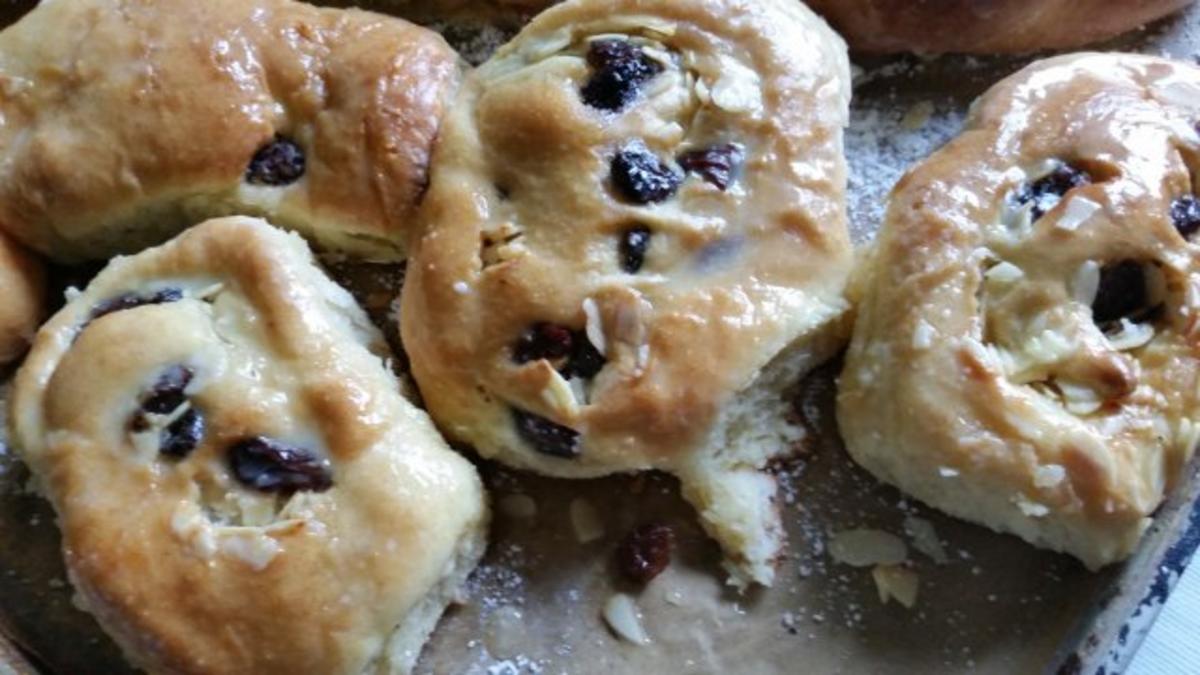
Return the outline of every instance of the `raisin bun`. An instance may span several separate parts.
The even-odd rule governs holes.
[[[849,78],[845,45],[820,19],[793,0],[572,0],[548,10],[467,79],[442,128],[403,296],[401,329],[425,403],[445,433],[504,463],[554,476],[580,478],[655,468],[677,474],[710,533],[723,544],[734,583],[770,582],[782,539],[771,477],[761,471],[770,459],[788,451],[802,432],[786,422],[785,389],[835,349],[846,327],[843,291],[852,256],[845,220],[842,132],[848,118]]]
[[[0,367],[15,362],[26,352],[44,314],[46,297],[44,270],[42,262],[12,239],[0,231],[0,297],[3,301],[0,305]]]
[[[384,260],[403,257],[403,233],[426,179],[428,158],[444,106],[458,84],[457,56],[437,34],[401,20],[356,10],[321,9],[288,0],[47,0],[0,35],[0,69],[6,88],[0,104],[0,222],[5,229],[32,248],[60,260],[100,259],[158,243],[204,217],[234,213],[259,214],[302,234],[323,248]]]
[[[386,345],[351,296],[321,273],[302,240],[255,219],[236,217],[202,223],[161,247],[114,261],[42,328],[15,382],[10,422],[14,443],[57,512],[69,574],[81,601],[138,667],[157,673],[392,673],[409,671],[433,625],[483,552],[486,511],[480,482],[472,466],[447,447],[426,415],[405,400],[385,364]]]
[[[905,175],[892,194],[884,226],[865,269],[864,293],[840,385],[837,416],[850,454],[876,476],[947,512],[1021,537],[1033,544],[1070,553],[1094,569],[1129,555],[1153,513],[1190,458],[1200,432],[1200,241],[1200,206],[1193,177],[1200,175],[1200,68],[1136,54],[1081,54],[1038,62],[999,84],[976,103],[963,135]]]
[[[1192,0],[990,0],[806,0],[813,9],[827,18],[846,38],[853,49],[869,52],[905,52],[1018,53],[1080,46],[1101,41],[1135,29],[1189,5]]]

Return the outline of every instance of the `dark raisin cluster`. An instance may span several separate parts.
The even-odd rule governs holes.
[[[142,395],[139,410],[130,421],[130,428],[137,433],[150,427],[149,415],[169,415],[187,402],[185,390],[194,377],[194,372],[186,366],[175,365],[166,369],[147,392]],[[159,444],[160,453],[173,458],[183,458],[198,446],[204,432],[204,417],[195,407],[191,407],[160,431]]]
[[[539,322],[527,329],[517,341],[513,349],[513,360],[521,364],[537,360],[544,359],[554,363],[562,375],[567,378],[575,376],[586,378],[594,377],[604,366],[605,359],[588,339],[584,331],[574,331],[559,325],[546,322]]]
[[[1191,195],[1186,195],[1174,201],[1171,206],[1170,213],[1173,225],[1180,235],[1189,240],[1200,228],[1200,201]]]
[[[581,98],[587,105],[602,110],[615,112],[624,109],[636,98],[642,85],[662,71],[662,65],[648,57],[641,48],[625,40],[615,39],[605,39],[592,42],[588,50],[587,61],[592,70],[591,76],[581,91]]]
[[[1103,329],[1108,329],[1122,319],[1127,319],[1136,323],[1152,320],[1161,312],[1161,305],[1150,306],[1150,294],[1143,263],[1132,260],[1123,260],[1106,265],[1101,269],[1099,284],[1092,308],[1094,322]]]
[[[234,477],[246,486],[265,492],[289,495],[301,490],[319,492],[327,490],[333,485],[331,472],[328,462],[320,460],[308,451],[265,436],[255,436],[238,441],[230,448],[229,461]]]
[[[513,417],[517,433],[539,453],[560,458],[571,459],[578,457],[580,453],[579,440],[579,433],[571,428],[561,425],[533,413],[518,409],[512,409]]]
[[[1017,192],[1015,199],[1018,205],[1032,204],[1030,211],[1032,221],[1036,221],[1056,206],[1070,190],[1092,183],[1093,179],[1087,171],[1070,164],[1062,164],[1049,173],[1034,181],[1025,185]]]
[[[295,141],[277,134],[273,140],[257,150],[248,164],[244,178],[247,183],[274,186],[288,185],[298,180],[304,175],[306,168],[306,158],[303,150]]]
[[[604,367],[606,360],[588,339],[585,331],[570,329],[560,325],[547,322],[540,322],[533,325],[523,333],[513,346],[513,360],[520,364],[543,359],[554,365],[564,377],[592,378]],[[573,458],[579,455],[578,433],[574,430],[527,411],[513,409],[513,418],[519,435],[540,453],[563,458]]]
[[[652,523],[639,526],[630,532],[621,543],[616,552],[616,561],[618,569],[623,576],[636,583],[645,584],[660,574],[670,562],[673,539],[673,532],[668,525],[657,523]]]

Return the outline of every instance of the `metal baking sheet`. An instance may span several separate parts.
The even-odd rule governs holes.
[[[550,480],[479,463],[498,508],[489,555],[473,577],[464,602],[448,611],[419,663],[417,672],[481,674],[643,672],[682,673],[1111,673],[1123,671],[1200,540],[1200,477],[1194,464],[1161,511],[1135,557],[1123,565],[1092,574],[1067,557],[1036,550],[1017,540],[942,516],[876,482],[850,462],[838,440],[832,414],[834,362],[796,386],[796,416],[810,433],[794,458],[778,467],[790,544],[775,587],[739,595],[723,585],[718,550],[701,532],[672,479],[658,474],[578,482]],[[851,167],[851,212],[854,240],[865,245],[877,227],[886,193],[905,168],[957,133],[969,102],[997,79],[1029,62],[1029,58],[906,57],[857,61],[853,123],[846,140]],[[25,489],[28,473],[10,453],[0,449],[0,634],[0,672],[81,674],[130,672],[119,653],[88,616],[74,608],[61,563],[52,512]],[[921,580],[918,600],[912,610],[880,601],[869,571],[834,563],[824,549],[830,534],[843,529],[873,527],[905,537],[905,518],[921,517],[933,524],[947,556],[939,563],[909,545],[910,559]],[[675,528],[676,546],[671,567],[643,590],[624,586],[613,570],[613,550],[626,531],[644,522],[664,522]],[[1200,40],[1199,9],[1106,47],[1193,59]],[[333,270],[382,321],[400,274],[394,269],[339,264]],[[651,644],[636,646],[616,638],[600,618],[604,602],[615,591],[634,595]],[[482,58],[506,33],[495,26],[437,24],[473,61]],[[605,533],[593,541],[580,543],[569,513],[591,506]],[[537,507],[533,516],[512,514],[512,495],[527,495]],[[31,3],[0,4],[0,20],[9,21]]]

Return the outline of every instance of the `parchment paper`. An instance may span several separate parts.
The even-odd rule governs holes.
[[[417,669],[425,673],[918,673],[1008,673],[1071,672],[1082,663],[1103,661],[1106,645],[1153,576],[1156,561],[1186,518],[1177,515],[1198,489],[1193,474],[1132,562],[1095,574],[1066,557],[1035,550],[1016,539],[943,517],[880,485],[850,463],[837,438],[831,406],[835,362],[798,385],[795,408],[810,436],[795,458],[779,468],[790,544],[775,587],[739,595],[724,586],[717,547],[704,537],[671,479],[659,475],[559,482],[479,464],[497,505],[490,553],[472,579],[467,597],[442,620]],[[859,62],[852,126],[846,139],[851,168],[851,213],[854,240],[867,243],[878,224],[884,196],[905,168],[955,134],[971,99],[996,80],[1031,59],[905,58]],[[9,452],[0,452],[0,629],[35,656],[49,673],[127,673],[120,655],[88,616],[74,609],[62,569],[53,515],[42,501],[24,491],[27,474]],[[831,533],[864,526],[894,533],[909,541],[909,559],[921,582],[915,608],[881,603],[870,571],[833,562],[825,549]],[[614,570],[613,551],[626,531],[644,522],[667,522],[674,530],[677,543],[671,567],[642,590],[623,584]],[[1192,59],[1200,10],[1111,46]],[[340,264],[331,267],[385,323],[401,270]],[[603,604],[616,591],[634,595],[651,644],[637,645],[617,638],[600,617]],[[472,61],[482,59],[506,33],[491,26],[439,25]],[[910,515],[932,522],[948,557],[941,565],[915,548],[903,525]],[[594,508],[605,535],[582,544],[569,515],[576,499]],[[534,516],[514,515],[512,495],[528,495],[537,507]]]

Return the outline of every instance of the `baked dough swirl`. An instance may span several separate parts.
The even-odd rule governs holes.
[[[287,0],[46,0],[0,35],[0,227],[37,251],[60,261],[103,259],[156,244],[204,218],[235,213],[261,215],[324,248],[376,259],[403,258],[403,234],[425,184],[428,158],[442,113],[459,80],[459,58],[437,34],[396,18],[350,9],[323,9]]]
[[[801,432],[785,421],[790,408],[781,392],[834,350],[844,334],[847,303],[842,296],[852,257],[844,213],[845,171],[841,136],[848,117],[849,77],[845,46],[818,17],[791,0],[575,0],[550,8],[467,78],[442,127],[403,294],[401,328],[425,402],[444,432],[505,463],[555,476],[574,478],[658,468],[678,475],[709,532],[724,545],[733,583],[770,582],[782,539],[771,477],[761,471],[770,459],[788,451]]]
[[[304,242],[253,218],[233,217],[200,224],[160,247],[114,261],[42,328],[15,382],[10,420],[14,444],[56,510],[69,575],[83,605],[117,641],[133,664],[153,673],[407,673],[438,618],[484,550],[486,511],[480,481],[471,465],[447,447],[426,415],[402,398],[396,378],[383,366],[387,345],[350,296],[317,269]]]
[[[1200,68],[1136,54],[1079,54],[1038,62],[997,85],[977,102],[961,136],[909,172],[894,189],[883,228],[864,270],[863,296],[837,399],[839,423],[851,455],[872,473],[939,509],[1077,557],[1093,568],[1127,557],[1192,453],[1200,430],[1200,248],[1194,240],[1200,221],[1196,176],[1200,174]]]

